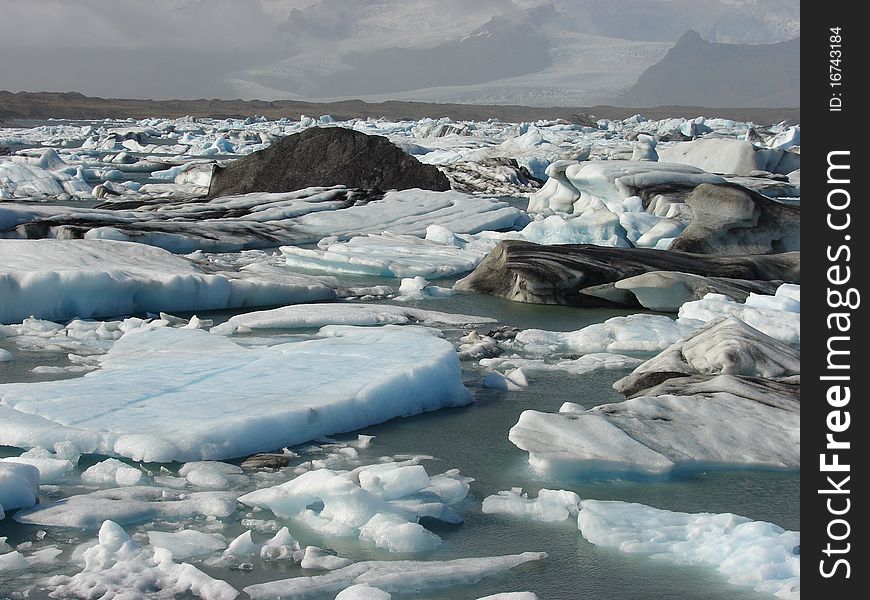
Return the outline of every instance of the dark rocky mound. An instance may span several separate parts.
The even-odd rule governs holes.
[[[224,168],[217,168],[212,176],[208,198],[254,192],[287,192],[309,187],[342,185],[352,188],[387,190],[417,188],[439,191],[450,190],[450,185],[446,176],[434,166],[423,164],[394,145],[385,137],[366,134],[340,127],[315,127],[281,139],[270,146],[236,161]]]
[[[705,41],[695,31],[687,31],[663,59],[643,72],[638,81],[623,97],[620,103],[629,106],[686,105],[744,107],[794,107],[800,105],[800,38],[774,44],[724,44]]]
[[[692,222],[670,245],[669,250],[706,254],[732,255],[767,254],[800,250],[800,207],[782,204],[736,184],[702,184],[693,191],[686,200],[692,212]]]
[[[800,283],[800,252],[793,252],[771,255],[739,256],[713,256],[640,248],[619,248],[590,245],[541,245],[522,241],[508,240],[500,243],[473,272],[455,284],[457,290],[481,292],[517,301],[542,304],[558,304],[580,306],[638,306],[637,301],[623,304],[619,299],[609,300],[581,293],[583,289],[613,282],[653,271],[675,271],[711,277],[766,281],[777,280],[792,283]]]

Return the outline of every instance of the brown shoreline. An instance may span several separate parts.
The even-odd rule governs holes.
[[[142,118],[155,117],[176,118],[188,115],[217,118],[264,116],[270,119],[286,118],[299,119],[303,114],[315,117],[328,114],[338,120],[355,118],[382,117],[394,120],[448,117],[455,120],[485,120],[492,118],[508,122],[531,121],[541,119],[562,119],[577,123],[588,122],[590,114],[598,118],[623,119],[639,113],[651,119],[678,117],[714,116],[764,124],[771,124],[786,121],[796,123],[800,121],[800,108],[720,108],[677,106],[663,106],[644,108],[630,108],[609,106],[544,108],[509,105],[474,105],[395,101],[372,103],[355,100],[321,103],[296,101],[222,100],[162,100],[108,99],[85,96],[76,92],[17,92],[0,91],[0,118],[8,124],[10,120],[60,118],[67,119]]]

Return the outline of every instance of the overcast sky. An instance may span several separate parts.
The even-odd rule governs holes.
[[[727,41],[768,42],[794,37],[799,31],[799,0],[552,0],[467,0],[0,0],[0,89],[15,91],[78,91],[92,96],[137,98],[336,97],[383,93],[388,95],[427,87],[443,93],[481,93],[488,81],[500,78],[502,90],[521,85],[546,87],[590,64],[590,86],[608,90],[629,84],[690,26]],[[604,41],[626,37],[630,42],[617,44],[636,64],[621,58],[626,73],[614,73],[611,82],[602,79],[621,62],[595,64],[594,35]],[[502,55],[510,65],[492,66]],[[550,67],[550,76],[532,77]]]

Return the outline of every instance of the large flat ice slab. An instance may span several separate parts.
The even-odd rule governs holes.
[[[721,514],[672,512],[640,504],[614,501],[582,500],[577,523],[584,537],[593,544],[617,549],[627,553],[642,553],[654,558],[687,565],[708,565],[714,567],[732,584],[750,586],[759,592],[772,594],[781,599],[800,599],[800,534],[763,521],[754,521],[742,516],[726,513]]]
[[[473,584],[486,577],[495,575],[527,562],[541,560],[548,556],[542,552],[526,552],[521,554],[478,558],[468,558],[440,561],[369,561],[361,562],[321,575],[310,577],[297,577],[248,586],[243,589],[253,600],[264,600],[278,597],[299,599],[321,597],[338,592],[354,584],[367,584],[389,593],[414,593],[456,585]]]
[[[149,312],[196,311],[251,306],[259,306],[333,299],[339,286],[337,280],[287,272],[278,274],[258,275],[254,270],[249,274],[242,271],[206,273],[191,261],[158,248],[141,244],[103,240],[0,240],[0,322],[17,323],[30,316],[60,321],[77,317],[90,318]]]
[[[329,325],[346,325],[369,326],[389,324],[398,325],[418,323],[427,324],[437,324],[458,326],[472,324],[495,323],[493,318],[440,312],[401,306],[364,303],[325,303],[293,305],[265,311],[257,311],[233,316],[227,322],[212,328],[211,333],[230,334],[240,330],[275,329],[318,328]]]
[[[227,338],[202,331],[147,327],[127,332],[100,360],[100,369],[78,379],[41,383],[0,385],[0,444],[22,447],[51,446],[66,439],[84,451],[151,461],[222,459],[272,450],[329,434],[349,431],[393,418],[467,403],[472,399],[462,383],[458,357],[452,345],[423,328],[386,326],[381,328],[333,327],[323,333],[329,337],[254,349],[241,347]]]

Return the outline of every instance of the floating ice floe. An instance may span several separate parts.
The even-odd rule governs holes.
[[[462,500],[468,492],[470,479],[463,477],[453,470],[430,478],[423,466],[386,463],[362,467],[351,472],[319,469],[303,473],[294,479],[274,487],[260,489],[240,497],[238,501],[250,506],[269,509],[278,517],[294,519],[323,535],[341,537],[355,537],[392,552],[420,552],[434,549],[441,543],[440,538],[417,523],[420,517],[429,517],[453,523],[461,522],[461,517],[449,506]],[[323,505],[319,510],[311,510],[311,505]]]
[[[577,476],[608,479],[618,477],[659,477],[681,472],[693,472],[714,469],[754,468],[796,470],[800,465],[800,405],[791,386],[760,386],[729,375],[720,375],[709,379],[693,380],[672,379],[680,385],[669,391],[658,389],[658,395],[643,395],[623,402],[600,405],[588,410],[566,403],[558,414],[525,410],[509,433],[509,440],[529,454],[529,463],[534,469],[548,476]]]
[[[542,560],[548,556],[542,552],[527,552],[522,554],[479,558],[467,558],[442,561],[371,561],[359,562],[323,575],[308,577],[298,577],[248,586],[242,590],[254,600],[264,600],[277,597],[310,598],[338,592],[354,584],[365,584],[389,593],[417,593],[450,586],[474,584],[486,577],[493,576],[527,562]]]
[[[259,306],[333,299],[340,284],[335,280],[286,272],[272,277],[258,276],[256,271],[205,273],[192,262],[161,249],[141,244],[100,240],[0,240],[0,293],[4,300],[0,308],[0,322],[17,323],[30,316],[46,319],[61,320],[164,311],[193,311],[248,306]]]
[[[157,593],[167,597],[188,593],[206,600],[233,600],[239,595],[238,591],[224,581],[212,578],[189,563],[175,563],[171,551],[157,547],[142,547],[135,543],[120,526],[108,519],[100,526],[98,544],[83,553],[84,566],[82,571],[72,576],[59,575],[47,579],[54,596],[66,598],[121,597],[142,597]]]
[[[61,381],[0,385],[0,416],[4,420],[0,443],[25,448],[37,446],[52,447],[56,442],[69,441],[82,451],[149,461],[221,459],[266,451],[408,415],[468,403],[472,399],[462,383],[459,361],[453,346],[425,328],[388,326],[377,328],[332,327],[321,329],[321,338],[262,348],[243,348],[228,338],[193,329],[153,328],[148,326],[127,332],[99,361],[100,369],[81,378]]]
[[[401,306],[377,304],[349,303],[330,303],[328,304],[303,304],[283,307],[266,311],[257,311],[233,316],[226,322],[212,328],[210,333],[227,334],[243,331],[262,329],[281,329],[318,328],[329,325],[348,325],[367,326],[391,324],[398,325],[417,323],[430,325],[439,324],[456,326],[474,324],[495,323],[495,318],[446,313]]]
[[[583,500],[578,518],[578,526],[583,536],[594,545],[619,549],[623,552],[646,554],[653,558],[686,565],[708,565],[716,568],[732,584],[752,587],[756,591],[774,595],[778,598],[796,600],[800,598],[800,532],[787,531],[776,525],[732,514],[686,513],[667,511],[640,504],[612,501]]]
[[[14,517],[17,522],[46,526],[97,530],[106,518],[123,525],[141,523],[156,519],[191,519],[197,517],[228,517],[235,512],[237,494],[228,492],[200,492],[184,493],[159,487],[132,486],[123,488],[113,488],[85,494],[74,495],[58,501],[43,502],[36,506],[16,513]]]
[[[203,533],[190,529],[172,532],[154,531],[147,532],[148,541],[150,545],[156,548],[163,548],[169,552],[174,560],[182,560],[187,558],[209,554],[223,550],[227,547],[227,542],[223,535],[216,533]]]
[[[572,516],[576,516],[580,505],[580,498],[574,491],[542,489],[538,491],[538,497],[533,499],[522,493],[522,488],[512,488],[484,498],[482,505],[482,512],[489,514],[506,514],[536,521],[552,522],[565,520]]]

